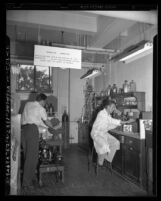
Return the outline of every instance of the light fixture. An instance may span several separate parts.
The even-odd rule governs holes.
[[[142,57],[146,55],[151,53],[153,48],[153,44],[151,42],[143,40],[143,41],[140,42],[136,44],[131,46],[126,49],[121,53],[116,55],[117,56],[112,57],[111,60],[116,61],[122,61],[126,63],[130,63],[130,62]]]
[[[138,53],[140,54],[132,55],[134,56],[123,61],[125,64],[126,62],[126,64],[136,60],[145,56],[152,53],[153,52],[153,48],[151,48],[143,52]],[[121,61],[121,60],[120,59],[120,61]]]
[[[90,78],[96,76],[97,74],[97,76],[102,72],[99,70],[94,68],[89,70],[88,70],[84,75],[79,78],[81,79],[86,78]]]

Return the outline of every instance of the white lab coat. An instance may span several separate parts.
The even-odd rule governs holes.
[[[91,132],[91,136],[94,142],[94,146],[97,153],[100,154],[104,154],[108,152],[109,154],[111,148],[114,146],[116,150],[119,150],[120,148],[120,143],[118,140],[108,133],[109,130],[116,128],[116,127],[122,125],[120,124],[121,120],[116,119],[112,118],[110,114],[109,115],[105,108],[98,113],[95,121],[92,128]]]

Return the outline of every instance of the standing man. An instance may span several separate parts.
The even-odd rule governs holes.
[[[39,145],[39,126],[42,127],[42,126],[46,127],[53,128],[52,124],[51,124],[50,120],[48,120],[46,111],[44,107],[46,103],[47,96],[44,94],[38,94],[36,98],[36,101],[31,102],[27,102],[24,108],[24,110],[22,116],[22,143],[24,154],[24,171],[23,175],[22,188],[25,190],[29,190],[33,189],[33,180],[35,177],[35,172],[37,165],[38,161]]]

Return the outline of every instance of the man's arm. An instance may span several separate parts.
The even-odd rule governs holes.
[[[43,122],[50,128],[54,129],[54,128],[52,124],[48,118],[47,120]]]

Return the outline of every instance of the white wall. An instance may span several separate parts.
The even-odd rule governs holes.
[[[142,58],[132,62],[128,64],[118,63],[112,65],[111,80],[112,83],[116,83],[118,85],[116,86],[122,87],[124,80],[128,80],[129,82],[133,79],[136,83],[136,90],[145,92],[145,105],[146,111],[150,111],[152,107],[152,99],[153,79],[153,53]]]
[[[80,79],[83,73],[84,75],[84,70],[80,70],[72,69],[70,71],[70,138],[71,136],[70,142],[73,143],[78,143],[78,124],[77,122],[78,120],[81,116],[82,110],[84,103],[84,98],[83,89],[85,85],[86,80],[84,79]]]
[[[107,64],[106,84],[106,86],[109,84],[116,84],[118,88],[122,88],[122,85],[125,79],[129,81],[134,80],[136,83],[136,90],[141,92],[145,92],[146,96],[145,97],[145,101],[146,111],[150,111],[152,108],[152,102],[153,94],[152,96],[153,82],[153,54],[150,54],[132,62],[128,64],[125,64],[121,62],[117,62],[109,64]],[[98,86],[94,88],[98,90],[99,90],[103,88],[103,81],[104,77],[102,74],[102,76],[95,78],[95,85],[97,85]]]
[[[57,97],[58,99],[58,116],[60,120],[62,119],[62,115],[65,108],[67,109],[67,113],[68,111],[68,85],[69,71],[68,69],[62,70],[64,69],[57,68],[53,68],[53,95]]]
[[[80,70],[70,69],[69,73],[69,69],[63,70],[59,68],[54,68],[53,71],[53,93],[58,99],[58,113],[59,119],[61,119],[65,106],[66,108],[70,118],[70,133],[69,135],[70,139],[70,143],[78,143],[78,125],[77,121],[81,116],[82,109],[84,104],[84,99],[83,88],[85,84],[85,80],[80,79],[83,73],[84,75],[84,70]]]

